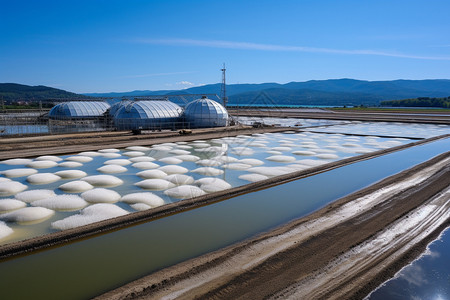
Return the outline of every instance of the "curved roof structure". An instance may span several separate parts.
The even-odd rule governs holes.
[[[227,126],[228,122],[228,113],[226,109],[219,103],[213,100],[203,97],[203,98],[195,100],[187,104],[185,108],[184,115],[185,121],[189,124],[191,128],[214,127],[218,127]]]
[[[49,113],[49,118],[54,119],[84,118],[94,118],[102,116],[105,112],[110,106],[108,103],[101,101],[71,101],[58,104],[51,109]]]
[[[121,101],[116,103],[112,105],[111,106],[108,111],[109,116],[113,117],[116,113],[121,107],[126,105],[132,102],[131,100],[123,100]]]
[[[114,115],[114,123],[117,129],[122,130],[149,129],[160,129],[175,128],[176,123],[181,121],[182,108],[175,103],[165,100],[144,100],[142,101],[133,101],[121,106]]]

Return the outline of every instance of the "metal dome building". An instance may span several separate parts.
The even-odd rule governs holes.
[[[111,105],[111,106],[108,110],[108,115],[111,117],[113,117],[120,108],[132,102],[131,100],[123,100]]]
[[[49,119],[82,119],[97,118],[101,117],[110,106],[108,103],[101,101],[71,101],[58,104],[51,109],[49,113]]]
[[[185,121],[189,124],[191,128],[219,127],[228,126],[228,113],[226,109],[219,103],[213,100],[207,98],[204,96],[200,99],[194,100],[186,105],[184,112],[184,117]]]
[[[167,100],[144,100],[140,101],[132,101],[121,106],[116,112],[113,118],[114,126],[119,130],[130,130],[153,129],[174,129],[177,127],[177,123],[181,123],[182,108],[176,104]]]

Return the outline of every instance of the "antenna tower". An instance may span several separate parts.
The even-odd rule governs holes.
[[[222,99],[224,107],[226,108],[228,100],[227,96],[226,95],[226,72],[225,63],[223,63],[223,68],[221,69],[222,73],[222,80],[221,91],[220,95]]]

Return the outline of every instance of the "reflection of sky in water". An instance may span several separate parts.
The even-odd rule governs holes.
[[[387,282],[371,294],[367,299],[374,300],[401,300],[405,299],[424,300],[446,300],[450,299],[450,254],[448,249],[450,249],[450,229],[447,229],[443,234],[440,239],[435,241],[429,245],[428,249],[424,255],[400,271],[397,277]]]
[[[251,116],[253,117],[247,117],[243,116],[241,117],[234,117],[241,123],[247,125],[251,125],[255,122],[259,122],[268,125],[278,125],[287,127],[291,127],[295,126],[300,128],[316,126],[351,123],[350,121],[338,120],[314,119],[285,118],[257,117]]]

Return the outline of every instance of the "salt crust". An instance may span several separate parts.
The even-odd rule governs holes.
[[[3,164],[12,165],[25,165],[32,162],[32,159],[25,159],[17,158],[15,159],[9,159],[2,161]]]
[[[198,142],[200,143],[193,142],[195,143],[188,144],[194,147],[195,148],[206,148],[211,146],[212,145],[202,142]]]
[[[141,146],[130,146],[125,148],[126,150],[137,151],[149,151],[150,149],[149,147]]]
[[[79,162],[69,161],[65,161],[67,162],[62,162],[58,164],[59,167],[72,168],[74,168],[81,167],[83,164]]]
[[[0,197],[5,196],[15,195],[16,194],[23,191],[28,188],[27,186],[19,182],[13,181],[2,181],[4,182],[0,182]]]
[[[263,180],[270,178],[266,176],[261,174],[243,174],[245,175],[241,175],[237,178],[241,178],[240,179],[252,182],[255,182]]]
[[[264,162],[260,160],[256,159],[248,158],[244,159],[239,160],[240,163],[247,164],[253,166],[259,166],[264,164]]]
[[[97,188],[81,193],[81,197],[88,202],[93,203],[114,203],[120,200],[121,199],[121,195],[115,191],[107,189],[101,188]]]
[[[27,206],[28,205],[24,202],[16,199],[0,199],[0,211],[1,213],[19,209]]]
[[[145,153],[140,151],[127,151],[129,152],[124,152],[123,154],[124,156],[133,157],[137,157],[145,155]]]
[[[139,162],[151,162],[155,160],[154,158],[147,156],[142,156],[138,157],[130,158],[129,160],[134,163]]]
[[[74,179],[81,178],[87,176],[87,173],[83,171],[79,170],[62,170],[64,171],[60,171],[53,173],[58,176],[59,176],[63,179]]]
[[[75,181],[73,181],[60,185],[59,188],[60,189],[65,192],[70,193],[78,193],[93,189],[94,187],[90,184],[87,182],[79,180]]]
[[[193,170],[192,171],[192,172],[208,176],[217,176],[222,174],[225,172],[222,170],[210,167],[201,167]]]
[[[190,153],[190,152],[185,150],[179,149],[172,149],[174,150],[170,150],[169,153],[177,155],[189,155]]]
[[[8,236],[13,233],[13,230],[9,227],[2,221],[0,221],[0,240]]]
[[[144,171],[138,172],[136,175],[142,178],[147,179],[158,179],[165,178],[168,174],[160,170],[146,170]]]
[[[300,151],[294,151],[291,153],[295,155],[308,156],[312,156],[316,154],[316,152],[310,151],[302,151],[298,150]]]
[[[165,177],[164,179],[176,185],[186,185],[194,183],[194,178],[191,176],[186,175],[182,174],[173,174]]]
[[[153,208],[154,207],[160,206],[165,204],[164,200],[160,197],[150,192],[142,192],[140,193],[133,193],[123,196],[121,200],[122,202],[130,204],[142,203],[147,205]]]
[[[114,173],[120,173],[128,171],[126,170],[128,169],[124,167],[119,165],[114,165],[114,164],[112,165],[105,165],[99,168],[97,168],[97,172],[98,171],[102,173],[107,173],[111,174]]]
[[[184,161],[180,159],[175,157],[164,157],[166,158],[162,158],[158,160],[158,161],[168,164],[172,165],[175,164],[179,164],[183,162]]]
[[[178,145],[177,148],[180,149],[192,149],[193,147],[192,146],[181,144],[183,145]]]
[[[160,146],[156,145],[154,146],[150,149],[158,151],[162,151],[166,152],[172,150],[172,147],[168,146]]]
[[[10,169],[2,172],[3,175],[10,178],[22,177],[27,176],[38,173],[39,172],[35,169],[27,168],[18,168],[16,169]]]
[[[121,157],[121,154],[119,153],[102,153],[102,156],[106,158],[116,158]]]
[[[109,149],[104,149],[98,150],[98,152],[103,153],[117,153],[121,151],[119,149],[111,148],[107,148]]]
[[[170,175],[171,174],[181,174],[189,172],[189,170],[188,169],[181,166],[173,165],[168,165],[158,168],[158,169]]]
[[[40,184],[47,184],[55,182],[61,179],[62,178],[52,173],[39,173],[37,174],[29,175],[26,180],[30,183],[33,184],[39,185]]]
[[[76,155],[75,156],[71,156],[66,158],[65,160],[68,161],[73,161],[83,163],[89,162],[93,160],[93,158],[88,156]]]
[[[131,164],[131,161],[127,159],[111,159],[113,160],[108,160],[103,163],[106,165],[116,165],[125,166]]]
[[[22,201],[27,202],[25,203],[30,203],[37,200],[46,199],[52,197],[56,195],[53,190],[43,189],[37,189],[35,190],[31,190],[22,192],[15,195],[15,198]]]
[[[94,175],[92,176],[88,176],[81,179],[83,181],[85,181],[94,186],[99,187],[114,187],[123,184],[123,180],[111,175]]]
[[[213,166],[218,166],[222,165],[222,162],[214,159],[204,159],[196,161],[196,164],[200,164],[199,165],[212,167]]]
[[[140,169],[148,170],[149,169],[155,169],[159,167],[161,167],[157,164],[152,162],[146,161],[148,162],[137,162],[132,164],[132,167]]]
[[[178,155],[173,157],[180,159],[184,161],[189,161],[194,162],[199,160],[201,159],[197,156],[191,155],[187,155],[188,154],[184,155]]]
[[[45,156],[40,156],[34,159],[37,161],[53,161],[58,162],[63,160],[63,159],[57,156],[47,155],[43,155]]]
[[[316,155],[317,158],[322,159],[338,159],[339,157],[338,155],[334,154],[329,154],[325,153],[327,154],[320,154]]]
[[[89,204],[84,199],[76,195],[58,195],[51,198],[33,201],[30,205],[38,207],[43,207],[59,211],[69,211],[78,210],[84,208]]]
[[[82,210],[80,214],[73,215],[58,221],[51,223],[51,227],[55,229],[61,230],[65,230],[89,224],[116,217],[122,216],[128,214],[127,211],[113,204],[99,203],[87,207]]]
[[[144,203],[134,203],[136,204],[131,204],[130,207],[137,211],[144,211],[152,208],[152,207]]]
[[[288,162],[292,162],[296,160],[295,157],[282,155],[272,155],[274,156],[267,157],[266,160],[272,161],[285,163]]]
[[[249,168],[252,167],[251,165],[242,163],[229,163],[231,164],[227,164],[223,165],[223,168],[235,170],[244,170]]]
[[[203,190],[196,186],[188,185],[183,185],[172,188],[169,189],[163,192],[170,197],[180,199],[186,199],[195,197],[200,196],[206,194]]]
[[[48,160],[44,161],[33,161],[27,164],[26,166],[32,168],[41,169],[46,168],[50,168],[54,167],[58,165],[57,162]]]
[[[143,189],[150,190],[163,190],[174,187],[176,185],[164,179],[147,179],[139,182],[135,183],[135,185]]]
[[[22,223],[42,221],[48,218],[54,214],[53,210],[41,207],[26,207],[7,213],[0,215],[0,220],[8,222],[13,222]]]

